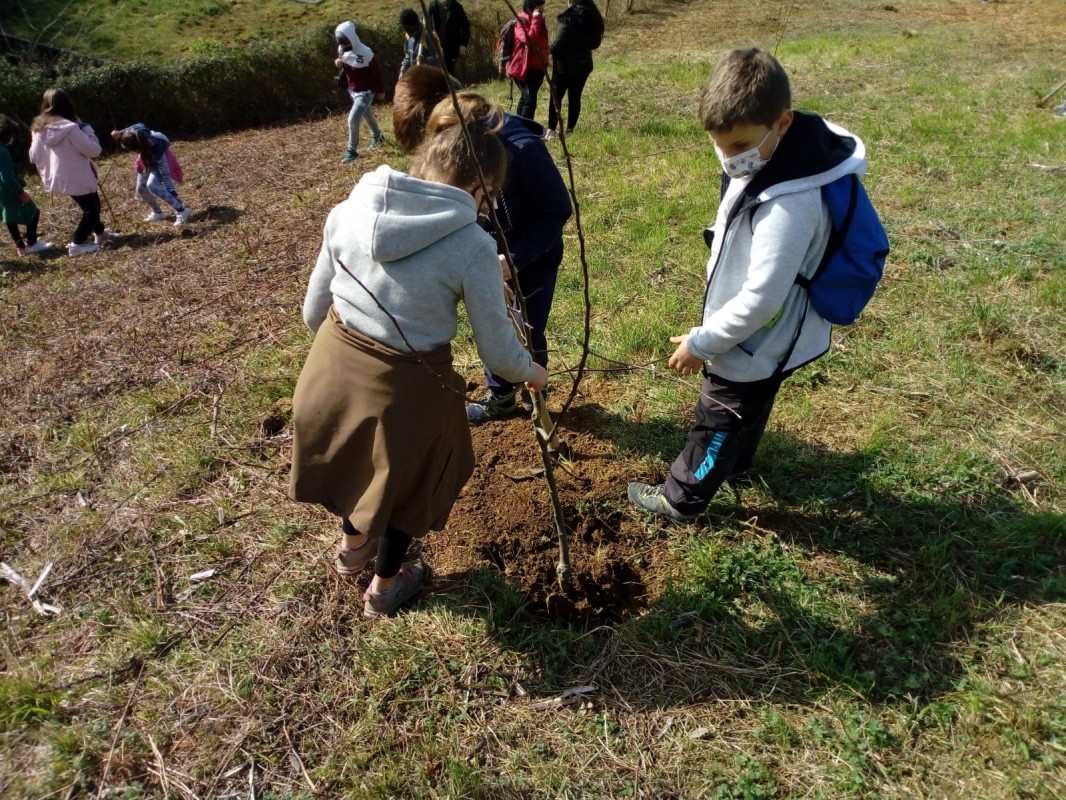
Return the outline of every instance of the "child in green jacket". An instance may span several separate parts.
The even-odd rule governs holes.
[[[0,215],[15,243],[18,255],[23,256],[37,253],[52,247],[51,243],[37,239],[37,228],[40,217],[39,210],[25,190],[25,183],[17,172],[9,149],[16,141],[18,130],[17,123],[5,115],[0,114]],[[25,237],[20,230],[19,225],[26,227]]]

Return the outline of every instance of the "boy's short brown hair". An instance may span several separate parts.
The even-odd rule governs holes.
[[[699,107],[699,119],[707,132],[728,130],[739,124],[773,125],[784,111],[791,108],[791,95],[788,77],[783,67],[772,55],[756,48],[744,50],[734,50],[721,59],[712,71],[702,92]]]

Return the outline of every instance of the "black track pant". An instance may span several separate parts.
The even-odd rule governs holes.
[[[76,244],[83,244],[89,237],[91,233],[99,234],[104,232],[105,227],[101,220],[101,202],[98,192],[94,192],[85,195],[73,196],[74,200],[82,210],[82,216],[71,241]]]
[[[406,555],[408,548],[412,541],[412,537],[391,526],[387,526],[384,536],[379,540],[374,569],[376,576],[384,578],[391,578],[398,574]],[[359,533],[347,518],[343,518],[341,522],[343,533],[350,536],[355,536]]]
[[[537,96],[545,77],[545,71],[528,68],[525,81],[514,80],[520,89],[520,97],[516,110],[516,115],[531,120],[535,119],[537,104]]]
[[[40,211],[38,209],[29,224],[25,225],[26,231],[25,237],[23,237],[17,224],[7,224],[7,228],[17,247],[21,248],[28,245],[31,246],[37,242],[37,229],[40,217]]]
[[[749,468],[768,421],[778,390],[786,375],[745,383],[729,381],[713,375],[706,375],[701,385],[701,393],[695,409],[695,423],[691,428],[684,449],[671,466],[665,485],[665,497],[675,509],[684,514],[696,514],[702,512],[723,482],[729,477]]]

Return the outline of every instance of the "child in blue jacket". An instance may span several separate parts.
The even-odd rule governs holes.
[[[142,123],[137,123],[127,128],[111,131],[111,137],[120,143],[123,148],[138,153],[136,192],[151,210],[144,222],[162,221],[168,217],[161,209],[155,198],[161,199],[174,209],[176,217],[174,225],[179,228],[188,220],[191,210],[179,199],[171,167],[170,141],[164,134],[150,129]]]

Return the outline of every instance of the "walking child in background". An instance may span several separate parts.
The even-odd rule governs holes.
[[[549,103],[547,140],[557,139],[557,128],[564,97],[568,95],[566,135],[570,134],[576,126],[580,113],[584,86],[593,69],[592,51],[600,46],[604,31],[604,20],[593,0],[568,0],[568,8],[558,15],[556,33],[549,50],[554,64],[551,86],[554,92],[555,103]]]
[[[517,115],[531,120],[535,118],[538,92],[544,80],[549,62],[549,42],[543,14],[544,0],[523,0],[523,11],[517,14],[517,22],[514,28],[514,47],[507,68],[507,75],[514,79],[520,90],[520,98],[516,108]]]
[[[702,324],[669,340],[677,345],[668,366],[687,376],[702,370],[704,376],[686,446],[671,466],[664,485],[630,483],[627,497],[640,508],[675,521],[691,520],[704,510],[724,480],[749,469],[782,382],[796,370],[824,354],[830,346],[831,324],[816,311],[798,277],[809,279],[818,268],[833,228],[820,188],[848,174],[862,176],[866,169],[865,147],[859,138],[811,113],[792,111],[788,75],[774,57],[757,49],[731,51],[713,70],[700,99],[699,116],[713,143],[727,181],[714,223]]]
[[[37,239],[37,230],[40,217],[39,210],[25,190],[25,184],[15,168],[14,161],[9,150],[15,144],[18,133],[18,125],[7,116],[0,114],[0,213],[15,244],[19,256],[31,255],[53,247],[51,243]],[[20,230],[19,225],[26,227],[25,237]]]
[[[46,193],[70,195],[82,211],[82,216],[67,249],[70,256],[79,256],[97,251],[103,243],[115,239],[115,234],[106,229],[101,219],[101,203],[99,195],[97,174],[92,159],[100,154],[101,147],[92,127],[77,118],[72,99],[66,92],[56,87],[45,90],[41,111],[31,124],[32,137],[29,158],[38,170]],[[88,241],[91,234],[94,241]]]
[[[361,121],[365,117],[372,133],[372,137],[367,149],[371,150],[383,140],[383,135],[371,108],[374,99],[384,100],[385,86],[382,72],[372,50],[358,39],[354,22],[346,20],[335,28],[335,36],[338,47],[338,57],[335,62],[342,70],[347,81],[348,91],[353,103],[348,119],[349,137],[347,150],[341,163],[352,163],[358,158],[359,134]]]
[[[416,65],[423,64],[435,66],[439,63],[429,38],[432,34],[428,32],[417,14],[414,10],[408,8],[401,11],[399,19],[405,34],[404,54],[399,73],[401,79],[407,70]]]
[[[121,130],[113,130],[110,134],[124,149],[138,154],[135,164],[136,176],[136,192],[149,207],[150,213],[143,221],[151,223],[168,218],[154,198],[158,197],[174,209],[176,216],[174,226],[181,227],[188,219],[191,212],[178,196],[174,179],[181,180],[180,167],[170,149],[170,142],[164,134],[151,130],[141,122]]]
[[[457,332],[457,304],[463,301],[480,357],[498,371],[539,391],[547,382],[547,372],[525,352],[507,315],[501,271],[493,238],[477,226],[478,211],[504,182],[508,157],[494,130],[481,120],[460,122],[448,101],[438,105],[428,119],[425,138],[408,176],[384,165],[362,177],[348,198],[333,209],[326,221],[322,246],[304,301],[304,320],[317,334],[294,391],[294,444],[289,494],[293,500],[320,504],[341,518],[342,538],[334,566],[343,575],[356,575],[373,561],[375,575],[363,596],[365,617],[390,615],[421,589],[429,569],[420,559],[404,561],[410,542],[444,526],[457,496],[473,471],[474,458],[469,430],[463,422],[465,381],[452,368],[451,343]],[[490,196],[484,195],[478,177],[480,163]]]

